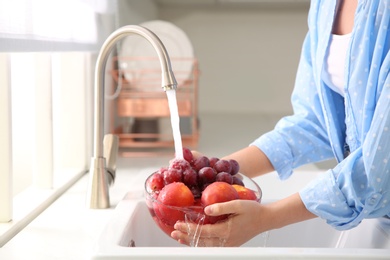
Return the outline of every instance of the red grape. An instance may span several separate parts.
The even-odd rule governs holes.
[[[232,167],[229,161],[227,160],[222,159],[218,161],[217,161],[214,166],[213,168],[217,171],[217,173],[221,172],[225,172],[230,173],[232,169]]]
[[[245,186],[243,181],[238,177],[236,175],[232,176],[233,178],[233,184],[237,184],[243,186]]]
[[[168,167],[162,167],[156,172],[164,175],[165,173],[168,169]]]
[[[231,165],[231,169],[230,174],[233,175],[237,174],[238,173],[240,168],[239,164],[236,160],[232,159],[230,159],[229,162]]]
[[[181,171],[182,172],[187,169],[190,168],[191,168],[191,166],[189,162],[183,159],[174,159],[170,161],[170,167],[168,168],[173,168]]]
[[[194,158],[192,153],[190,149],[183,147],[183,155],[184,159],[190,163],[193,163]]]
[[[209,160],[208,157],[204,156],[199,156],[201,157],[196,158],[193,163],[193,167],[197,172],[201,171],[199,170],[205,167],[207,167],[211,164],[209,164]]]
[[[215,181],[216,175],[217,174],[215,170],[211,167],[207,166],[202,168],[201,168],[198,173],[199,181],[202,183],[211,183]]]
[[[165,172],[164,177],[165,186],[166,185],[175,182],[181,182],[182,180],[182,172],[179,170],[174,168],[170,168]]]
[[[220,158],[214,157],[212,157],[209,159],[210,167],[214,167],[215,163],[220,160],[218,159]]]
[[[152,177],[148,179],[147,187],[153,192],[159,191],[165,186],[164,183],[164,179],[163,174],[156,172]]]
[[[197,172],[193,169],[192,168],[188,168],[183,171],[183,177],[182,175],[183,180],[183,184],[184,183],[189,187],[194,186],[198,184],[198,176]]]
[[[219,172],[216,176],[216,181],[225,182],[229,184],[233,184],[233,177],[230,173],[226,172]]]

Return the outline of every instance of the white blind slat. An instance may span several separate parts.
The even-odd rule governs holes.
[[[112,32],[111,26],[105,26],[115,20],[116,1],[110,0],[69,0],[65,1],[61,0],[0,0],[0,44],[0,52],[53,51],[97,51],[105,38]]]
[[[55,156],[54,161],[54,169],[68,168],[87,169],[89,163],[87,141],[87,91],[91,86],[87,85],[90,72],[88,72],[89,67],[86,64],[87,58],[90,58],[87,53],[72,52],[70,53],[56,53],[52,55],[53,99],[53,147]]]
[[[52,119],[52,95],[51,72],[51,55],[46,53],[34,53],[34,71],[35,78],[34,82],[35,88],[34,103],[35,113],[34,111],[35,120],[35,124],[32,129],[34,133],[33,137],[35,141],[33,145],[33,183],[36,188],[50,189],[53,185],[53,142]]]
[[[12,139],[11,112],[11,94],[9,78],[9,69],[8,54],[0,54],[0,130],[0,164],[2,168],[0,172],[0,222],[9,222],[12,218],[12,199],[13,195],[12,190]]]

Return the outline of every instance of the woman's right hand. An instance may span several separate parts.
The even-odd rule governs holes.
[[[261,225],[262,210],[263,206],[256,201],[248,200],[235,200],[227,202],[214,204],[205,208],[205,215],[214,216],[229,214],[228,219],[212,224],[206,224],[202,226],[198,239],[196,245],[199,247],[226,246],[239,246],[243,244],[260,233],[266,228]],[[197,231],[197,224],[193,223],[178,222],[174,225],[175,229],[171,234],[172,238],[183,244],[190,245],[194,245],[194,232],[190,231]]]
[[[229,214],[228,220],[213,224],[207,224],[202,226],[199,236],[199,241],[196,246],[240,246],[257,235],[263,232],[298,222],[317,217],[306,209],[298,193],[295,193],[287,198],[267,204],[263,204],[250,200],[234,200],[226,202],[213,204],[205,207],[204,211],[206,215],[215,216]],[[176,229],[171,233],[171,237],[183,244],[190,245],[193,241],[193,230],[197,230],[197,224],[191,224],[183,222],[177,222],[174,227]]]

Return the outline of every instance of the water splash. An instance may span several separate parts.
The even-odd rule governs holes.
[[[259,246],[266,247],[267,247],[268,239],[269,239],[270,231],[266,231],[260,234],[260,236],[262,241],[262,245]]]
[[[200,237],[205,218],[205,215],[200,213],[194,212],[189,212],[185,214],[185,222],[187,225],[187,231],[189,238],[189,246],[192,247],[199,247],[200,245]]]
[[[171,123],[173,134],[174,143],[175,149],[175,154],[177,159],[183,159],[183,151],[181,135],[180,128],[180,119],[179,115],[178,110],[176,95],[176,90],[172,89],[173,90],[167,90],[166,92],[168,100],[168,103],[170,111]]]

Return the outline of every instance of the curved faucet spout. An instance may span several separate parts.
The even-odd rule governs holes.
[[[120,28],[115,31],[106,39],[101,48],[97,59],[95,71],[95,94],[94,109],[95,113],[94,118],[94,145],[93,156],[91,160],[90,173],[90,182],[88,187],[87,202],[89,208],[109,208],[109,195],[108,188],[109,184],[113,183],[115,178],[115,169],[106,169],[106,159],[103,155],[104,121],[104,81],[106,64],[110,53],[115,43],[123,38],[134,34],[145,38],[153,47],[157,53],[162,71],[162,88],[164,91],[176,89],[177,83],[172,70],[170,60],[166,49],[160,39],[150,30],[141,26],[133,25],[129,25]]]
[[[150,42],[150,43],[156,51],[159,59],[162,70],[162,87],[164,91],[171,89],[176,89],[177,85],[173,72],[172,72],[170,60],[167,52],[161,40],[152,32],[150,30],[140,26],[133,25],[129,25],[120,28],[113,32],[106,40],[103,44],[97,59],[95,73],[95,114],[96,112],[95,121],[95,152],[94,157],[99,157],[103,155],[102,150],[103,150],[102,145],[104,125],[104,87],[105,69],[108,57],[112,49],[116,42],[125,37],[133,34],[140,35]]]

